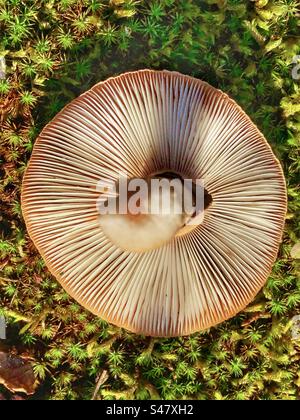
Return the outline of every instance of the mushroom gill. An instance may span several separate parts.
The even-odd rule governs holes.
[[[276,257],[281,238],[286,210],[286,188],[281,168],[264,137],[238,105],[225,94],[202,81],[173,72],[144,70],[125,74],[100,83],[65,107],[41,133],[36,143],[24,179],[22,193],[22,208],[29,233],[50,270],[70,295],[93,313],[108,321],[132,331],[153,336],[179,336],[202,330],[226,320],[244,308],[254,297],[265,283]],[[204,181],[205,196],[209,198],[202,220],[192,226],[187,225],[184,215],[164,217],[153,221],[150,216],[131,220],[128,215],[100,216],[97,207],[99,196],[98,184],[101,179],[118,181],[120,173],[126,173],[130,179],[151,179],[155,176],[200,179]]]

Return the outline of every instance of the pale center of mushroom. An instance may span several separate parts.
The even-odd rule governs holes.
[[[158,248],[172,241],[175,237],[187,233],[195,228],[197,224],[201,224],[200,215],[197,215],[199,222],[189,225],[190,221],[194,215],[186,214],[183,202],[183,198],[185,189],[182,179],[173,177],[170,184],[170,176],[165,177],[157,175],[146,180],[147,190],[143,189],[143,185],[133,192],[128,192],[126,199],[126,205],[120,206],[120,200],[118,195],[117,212],[113,214],[109,213],[100,215],[99,219],[103,232],[110,240],[115,245],[123,250],[137,252],[142,252]],[[119,212],[122,206],[122,213]]]

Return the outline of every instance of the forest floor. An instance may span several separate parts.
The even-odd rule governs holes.
[[[263,0],[251,1],[229,0],[156,0],[146,1],[124,0],[0,0],[0,175],[1,214],[0,222],[0,314],[8,320],[7,340],[2,342],[0,349],[29,359],[39,384],[31,399],[91,399],[99,382],[95,398],[102,399],[176,399],[300,399],[300,343],[291,332],[296,329],[292,318],[300,313],[300,265],[295,246],[300,241],[300,193],[299,189],[300,147],[300,68],[295,57],[300,54],[300,36],[299,2],[295,0]],[[204,80],[227,93],[238,102],[265,135],[283,167],[287,183],[289,203],[283,242],[271,275],[262,291],[246,310],[215,328],[186,337],[170,339],[153,339],[132,334],[108,324],[87,312],[69,297],[50,274],[27,234],[20,207],[20,193],[22,178],[36,138],[41,130],[66,104],[99,81],[125,71],[144,68],[176,70]],[[12,398],[11,394],[0,384],[0,398]]]

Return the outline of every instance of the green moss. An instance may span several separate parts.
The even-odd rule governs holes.
[[[9,320],[9,344],[25,348],[34,358],[34,373],[44,385],[37,398],[67,399],[92,398],[97,379],[105,372],[104,384],[99,391],[100,398],[159,398],[236,399],[299,399],[299,342],[292,341],[291,318],[300,311],[300,264],[290,258],[290,249],[300,238],[300,195],[299,191],[300,147],[300,82],[292,78],[293,56],[300,54],[298,2],[293,0],[268,1],[210,0],[165,0],[145,1],[123,0],[33,0],[26,2],[15,0],[0,0],[0,57],[6,57],[6,75],[0,81],[0,161],[1,165],[0,268],[0,308]],[[282,248],[268,283],[248,309],[216,328],[184,338],[155,340],[130,334],[88,314],[66,294],[48,272],[26,232],[20,209],[20,193],[22,177],[35,139],[42,128],[64,105],[97,82],[126,70],[146,68],[175,70],[198,77],[227,92],[243,107],[266,136],[282,164],[286,175],[289,197],[289,208]]]

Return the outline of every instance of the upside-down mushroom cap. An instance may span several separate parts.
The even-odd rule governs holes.
[[[51,272],[73,298],[93,313],[110,322],[134,332],[154,336],[180,336],[208,328],[225,320],[242,310],[255,296],[265,283],[276,257],[282,234],[286,209],[286,190],[282,169],[264,137],[239,106],[224,93],[197,79],[172,72],[144,70],[125,74],[100,83],[65,107],[41,133],[35,145],[24,179],[22,193],[22,208],[29,233]],[[104,233],[97,207],[99,196],[97,185],[101,178],[117,180],[120,172],[126,172],[129,178],[146,178],[152,174],[169,171],[191,179],[202,179],[212,202],[205,210],[203,222],[193,228],[175,235],[166,243],[151,249],[135,251],[121,247]]]

